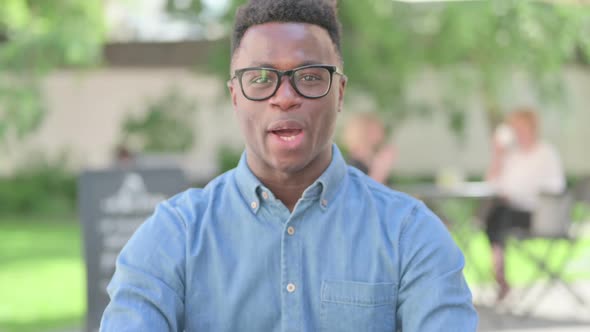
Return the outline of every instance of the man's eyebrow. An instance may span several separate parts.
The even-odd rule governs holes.
[[[277,69],[277,66],[273,64],[266,62],[253,62],[247,67],[261,67],[268,68]],[[309,61],[304,61],[299,63],[295,66],[292,68],[296,68],[309,65],[314,65],[323,64],[323,63],[319,61],[315,61],[307,60]]]
[[[257,67],[272,68],[276,68],[275,66],[269,63],[263,62],[253,62],[247,67]]]

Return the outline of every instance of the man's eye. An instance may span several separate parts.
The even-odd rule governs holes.
[[[274,82],[272,72],[264,70],[253,72],[252,72],[250,77],[247,81],[251,84],[268,84]]]
[[[267,75],[262,75],[264,76],[259,76],[254,78],[250,80],[251,83],[258,84],[264,84],[271,83],[272,81],[272,79]]]
[[[304,74],[306,75],[302,75],[300,78],[301,81],[314,81],[321,80],[321,77],[317,76],[318,75]]]

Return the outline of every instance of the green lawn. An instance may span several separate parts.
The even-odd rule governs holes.
[[[562,266],[564,256],[569,258],[563,269],[566,279],[570,281],[583,280],[590,280],[590,238],[583,238],[577,245],[573,254],[570,258],[567,251],[570,247],[565,241],[561,240],[554,244],[549,254],[547,254],[550,243],[546,240],[537,239],[525,241],[525,248],[539,257],[546,257],[546,263],[553,268]],[[493,282],[490,251],[487,239],[483,232],[472,234],[472,239],[469,243],[468,250],[464,250],[466,261],[465,275],[469,284],[484,284]],[[506,271],[508,281],[514,285],[523,285],[539,279],[539,273],[534,264],[521,252],[509,244],[507,248]],[[544,279],[548,276],[540,274]]]
[[[25,218],[0,218],[0,332],[15,332],[44,331],[59,327],[82,326],[86,309],[85,286],[85,272],[83,262],[79,223],[73,220],[48,220],[41,222]]]
[[[469,284],[480,284],[493,283],[489,242],[484,233],[475,226],[473,216],[477,215],[478,202],[474,200],[457,199],[446,201],[436,212],[440,215],[446,216],[450,225],[460,222],[466,223],[467,227],[459,227],[459,231],[452,234],[463,250],[466,257],[465,275]],[[525,241],[525,249],[538,257],[546,257],[546,264],[553,268],[562,266],[567,280],[571,281],[580,280],[590,280],[590,237],[587,233],[577,244],[574,252],[565,266],[562,265],[563,260],[568,254],[568,243],[563,240],[556,242],[548,253],[550,242],[542,239],[529,240]],[[539,278],[539,274],[532,262],[509,241],[507,246],[506,267],[507,280],[514,285],[520,285],[527,284]],[[580,206],[574,213],[574,220],[588,220],[590,214],[587,206]],[[547,276],[540,275],[545,279]]]

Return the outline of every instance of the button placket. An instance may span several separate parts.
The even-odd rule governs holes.
[[[290,331],[300,331],[302,315],[302,306],[301,264],[302,250],[300,240],[293,236],[295,233],[295,227],[291,225],[297,224],[297,217],[298,213],[294,213],[286,222],[286,228],[283,229],[282,240],[282,285],[283,289],[282,296],[282,309],[285,314],[283,316],[283,326]]]

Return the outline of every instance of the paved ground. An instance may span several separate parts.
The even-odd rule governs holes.
[[[480,326],[478,331],[483,332],[580,332],[590,332],[590,281],[570,285],[573,292],[586,303],[583,306],[563,285],[557,284],[548,289],[543,286],[547,284],[537,284],[530,292],[525,294],[522,290],[515,290],[511,292],[504,302],[499,305],[494,304],[494,290],[489,288],[479,289],[473,289],[474,298],[480,317]]]

